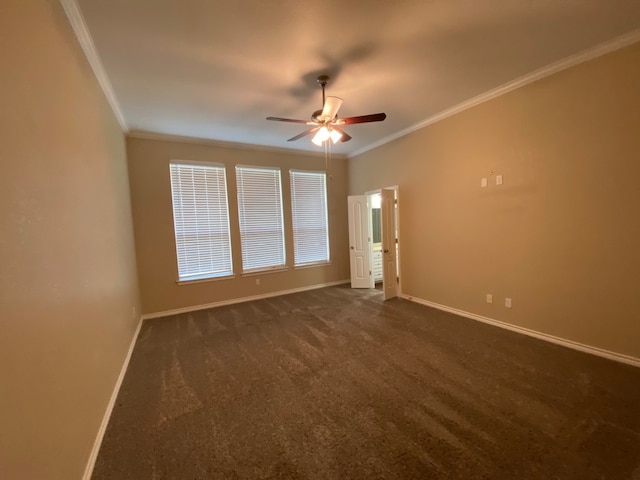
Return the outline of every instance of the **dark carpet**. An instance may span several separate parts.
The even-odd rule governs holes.
[[[340,286],[163,318],[144,322],[94,469],[94,479],[622,479],[640,480],[640,369],[582,353],[399,299],[383,302],[381,291],[355,290]]]

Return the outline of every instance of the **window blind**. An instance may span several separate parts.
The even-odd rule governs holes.
[[[170,163],[170,175],[179,280],[192,280],[228,276],[233,274],[230,237],[225,167],[212,165],[193,165],[178,163]]]
[[[326,185],[326,174],[321,172],[298,171],[290,170],[294,250],[294,262],[297,267],[317,263],[328,262],[330,257],[328,231],[328,223]]]
[[[243,272],[257,271],[285,267],[285,251],[281,183],[280,169],[273,168],[236,166],[237,193],[242,252]]]

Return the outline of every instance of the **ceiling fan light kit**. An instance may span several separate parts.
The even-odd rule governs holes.
[[[322,126],[313,138],[311,142],[318,146],[322,146],[323,142],[329,139],[335,144],[342,138],[343,134],[336,130],[330,127]]]
[[[340,97],[330,96],[325,97],[325,88],[328,82],[329,77],[325,75],[320,75],[317,80],[322,89],[322,94],[323,108],[314,112],[311,116],[311,121],[292,119],[277,117],[266,117],[267,120],[304,124],[312,127],[309,129],[287,140],[288,141],[294,141],[305,136],[315,133],[311,142],[318,146],[322,146],[324,142],[330,139],[333,143],[350,141],[352,137],[338,127],[339,126],[382,121],[386,118],[386,113],[379,113],[340,119],[337,115],[343,101]]]

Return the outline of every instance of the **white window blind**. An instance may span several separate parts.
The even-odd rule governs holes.
[[[236,166],[238,206],[242,252],[243,271],[247,272],[272,269],[285,267],[285,252],[283,218],[280,169],[274,168]]]
[[[297,267],[317,263],[328,262],[330,257],[328,232],[326,182],[326,173],[318,172],[300,171],[290,170],[294,250],[294,262]]]
[[[170,163],[170,175],[179,279],[184,281],[233,275],[225,169],[223,166]]]

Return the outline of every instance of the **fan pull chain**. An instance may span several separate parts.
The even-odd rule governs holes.
[[[331,182],[332,179],[332,175],[330,170],[331,164],[331,142],[329,141],[325,141],[324,143],[325,157],[325,170],[328,177]]]

